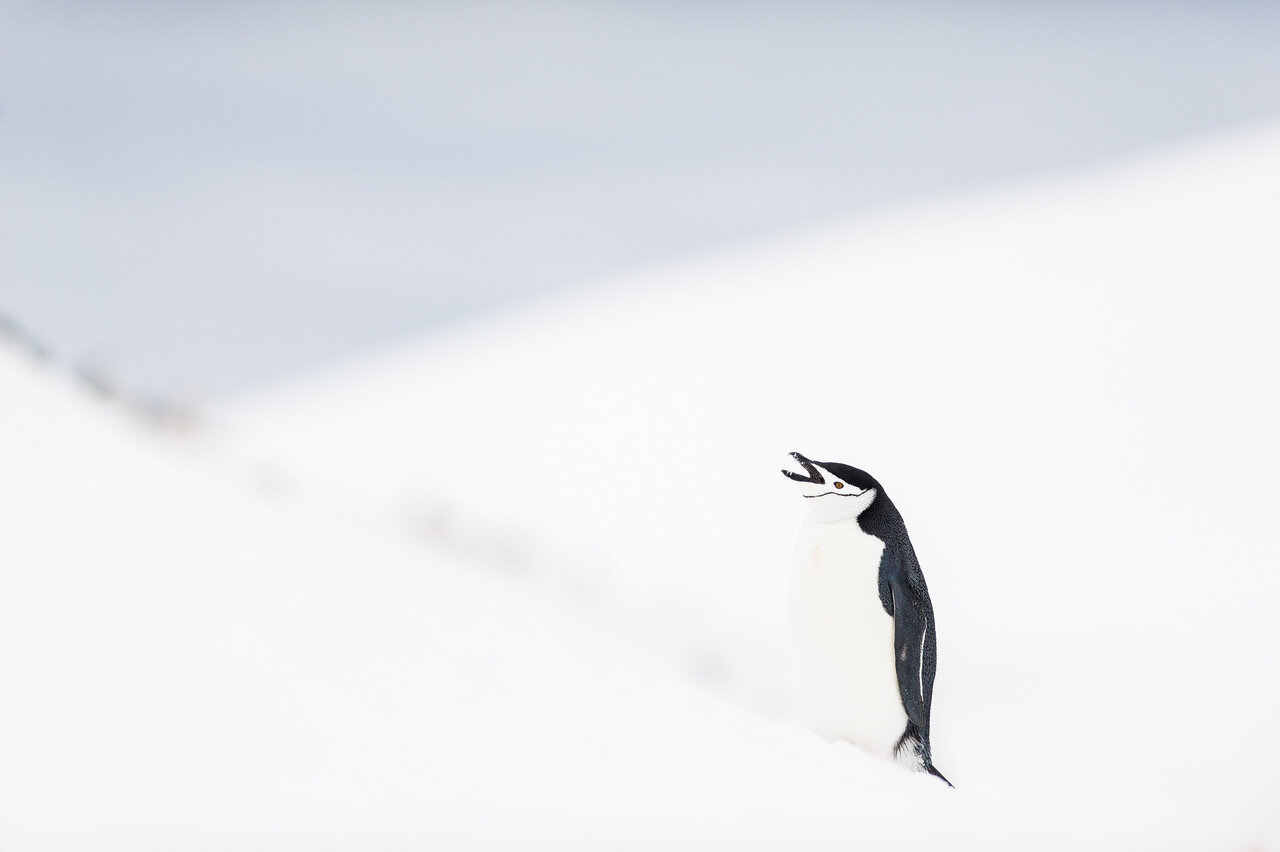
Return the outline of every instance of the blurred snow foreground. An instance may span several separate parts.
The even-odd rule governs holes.
[[[1037,184],[865,220],[669,268],[350,365],[310,382],[224,407],[220,438],[194,449],[163,445],[50,370],[0,348],[0,520],[6,541],[0,583],[0,845],[6,849],[287,848],[1252,848],[1279,843],[1277,604],[1276,295],[1280,261],[1280,127],[1171,152],[1086,178]],[[958,791],[811,736],[789,722],[781,624],[790,547],[804,507],[778,471],[790,449],[872,471],[902,508],[931,586],[940,636],[933,751]]]

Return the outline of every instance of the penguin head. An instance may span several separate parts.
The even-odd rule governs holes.
[[[794,451],[791,456],[803,469],[803,473],[783,469],[782,473],[795,482],[812,515],[819,520],[834,521],[855,518],[872,505],[880,491],[879,483],[866,472],[848,465],[837,463],[812,461]]]

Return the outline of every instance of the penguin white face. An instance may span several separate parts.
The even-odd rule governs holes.
[[[782,473],[795,482],[813,517],[822,521],[835,521],[855,518],[872,505],[878,492],[869,476],[860,470],[841,464],[813,462],[800,454],[794,452],[790,455],[802,466],[804,474],[783,469]]]

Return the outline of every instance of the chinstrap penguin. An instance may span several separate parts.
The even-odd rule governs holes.
[[[869,751],[933,775],[950,784],[932,764],[930,741],[930,710],[936,667],[936,639],[933,611],[925,581],[901,515],[878,481],[862,470],[840,463],[813,462],[797,452],[790,454],[805,472],[781,471],[797,484],[809,509],[794,551],[789,604],[789,627],[798,698],[809,725],[826,740],[847,740]]]

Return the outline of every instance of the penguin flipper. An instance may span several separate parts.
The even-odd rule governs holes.
[[[900,697],[908,718],[918,729],[927,747],[932,691],[936,668],[936,636],[934,632],[932,608],[926,593],[920,594],[907,579],[902,571],[894,571],[888,575],[894,622],[894,641],[895,663]]]
[[[955,787],[932,763],[929,733],[932,692],[936,669],[936,636],[933,625],[933,610],[923,578],[912,552],[908,549],[905,558],[910,567],[903,564],[904,556],[895,548],[886,547],[881,564],[881,594],[883,602],[887,588],[889,604],[886,608],[894,620],[894,652],[899,694],[909,721],[897,748],[912,747],[919,768],[938,778],[950,787]]]

